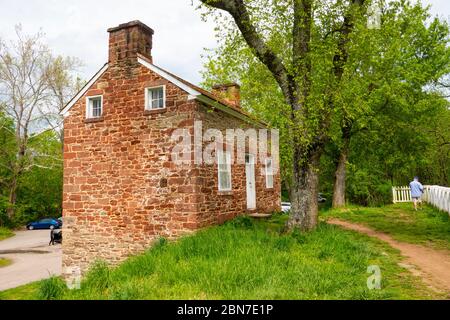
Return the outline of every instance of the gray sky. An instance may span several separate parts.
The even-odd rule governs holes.
[[[200,55],[204,52],[202,48],[211,48],[215,46],[214,31],[214,24],[210,22],[206,23],[201,20],[200,13],[196,8],[199,0],[123,0],[14,0],[0,0],[0,39],[14,39],[14,25],[21,23],[25,32],[29,34],[34,33],[41,29],[46,35],[47,42],[54,53],[78,57],[84,62],[85,66],[81,71],[81,76],[86,79],[90,78],[107,60],[108,33],[106,29],[131,20],[140,20],[154,29],[153,48],[152,52],[154,63],[194,83],[200,82],[201,78],[199,73],[202,68],[202,61]],[[432,13],[448,19],[450,15],[450,0],[424,0],[421,2],[433,5]]]

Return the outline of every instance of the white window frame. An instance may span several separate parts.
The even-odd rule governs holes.
[[[231,191],[232,189],[232,182],[231,161],[231,152],[229,151],[218,150],[217,152],[217,156],[218,180],[218,189],[220,192]],[[220,176],[222,172],[224,172],[228,174],[230,183],[229,188],[225,188],[221,185],[221,181]],[[225,171],[220,169],[221,163],[222,165],[221,160],[223,157],[224,154],[226,158],[226,163],[227,167]]]
[[[266,158],[265,161],[265,169],[266,187],[267,189],[271,189],[274,187],[274,183],[273,164],[273,159],[271,158]],[[269,176],[273,177],[272,178],[270,182]],[[268,164],[270,161],[270,169],[269,171],[269,166]]]
[[[101,118],[103,115],[104,110],[103,103],[103,96],[101,95],[98,95],[94,96],[90,96],[86,97],[86,118],[88,119],[92,119]],[[91,100],[97,99],[100,98],[101,109],[101,113],[100,116],[94,116],[93,113],[93,107],[91,103]]]
[[[166,86],[164,85],[161,85],[157,86],[149,87],[145,88],[145,110],[161,110],[166,108]],[[150,99],[149,91],[153,89],[158,89],[161,88],[163,89],[163,107],[161,108],[153,108],[151,107],[153,106],[149,105]]]

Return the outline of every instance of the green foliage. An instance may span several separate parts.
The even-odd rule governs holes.
[[[9,229],[4,227],[0,227],[0,240],[2,240],[10,237],[14,235],[14,233]]]
[[[39,286],[41,282],[40,281],[38,282],[34,282],[29,284],[14,288],[3,291],[0,291],[0,300],[36,300],[37,298]]]
[[[11,264],[12,262],[11,260],[4,258],[0,258],[0,268],[5,267]]]
[[[0,39],[0,113],[0,197],[0,225],[17,226],[30,220],[45,216],[59,216],[61,212],[62,175],[61,116],[59,112],[81,87],[81,80],[73,75],[81,64],[77,58],[54,56],[43,39],[43,33],[39,32],[33,35],[24,34],[19,24],[16,28],[17,39],[8,42]],[[3,198],[7,201],[5,208]]]
[[[88,275],[85,278],[82,284],[81,283],[82,287],[88,287],[93,290],[104,290],[111,286],[111,277],[110,273],[111,271],[108,265],[103,261],[97,261],[89,271]]]
[[[384,204],[388,204],[392,202],[392,198],[391,194],[392,190],[392,184],[388,181],[383,180],[380,176],[382,177],[382,173],[373,171],[369,169],[361,168],[351,165],[349,168],[349,172],[347,182],[347,195],[351,202],[363,205],[371,206],[375,206]]]
[[[255,57],[253,52],[246,44],[236,27],[226,15],[208,12],[208,18],[213,17],[218,25],[217,31],[219,46],[216,50],[209,51],[205,65],[203,86],[210,87],[216,83],[237,82],[241,84],[242,104],[244,108],[280,130],[280,151],[283,186],[289,185],[291,178],[293,136],[300,135],[306,142],[318,132],[326,133],[329,139],[321,169],[321,192],[332,194],[335,169],[343,143],[343,128],[349,129],[351,136],[348,181],[348,199],[359,204],[381,205],[388,202],[390,195],[388,186],[392,184],[406,184],[415,175],[419,175],[429,184],[449,185],[450,155],[449,133],[450,113],[449,104],[435,84],[450,73],[449,25],[444,21],[430,17],[429,10],[420,4],[413,4],[409,1],[391,1],[382,3],[382,23],[380,29],[368,29],[366,10],[372,1],[367,1],[360,14],[355,15],[354,27],[348,46],[348,59],[344,66],[342,79],[336,84],[331,71],[337,44],[342,15],[348,10],[346,1],[315,1],[315,16],[317,20],[312,36],[310,57],[313,67],[311,73],[311,93],[308,103],[309,118],[305,120],[309,137],[303,130],[297,131],[290,119],[291,109],[286,103],[277,83],[264,65]],[[263,1],[254,1],[250,9],[253,21],[264,34],[270,48],[278,54],[289,68],[292,61],[292,44],[290,3],[282,1],[268,4]],[[329,111],[330,107],[324,100],[331,91],[332,107],[329,127],[319,125],[321,114]]]
[[[61,298],[63,294],[67,287],[66,286],[65,282],[59,277],[51,277],[40,282],[38,287],[37,298],[37,299],[42,300],[56,300]]]
[[[61,142],[56,132],[51,130],[29,137],[29,150],[35,154],[34,163],[29,169],[22,173],[18,181],[17,196],[17,200],[15,206],[15,214],[12,220],[8,219],[7,214],[7,209],[10,205],[8,200],[11,180],[13,176],[12,171],[7,168],[15,161],[14,157],[16,150],[12,121],[4,114],[0,110],[0,139],[3,143],[2,150],[0,154],[0,226],[4,225],[12,227],[23,225],[30,221],[45,217],[61,217],[62,191],[62,149]]]
[[[39,152],[39,150],[45,150],[47,157],[40,160],[39,165],[24,174],[21,178],[18,190],[17,213],[15,222],[22,224],[27,222],[31,219],[36,219],[44,217],[57,217],[61,216],[62,208],[62,163],[61,142],[54,132],[50,131],[40,135],[32,142],[32,146]]]

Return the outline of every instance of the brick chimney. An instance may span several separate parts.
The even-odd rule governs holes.
[[[139,21],[135,20],[127,23],[121,24],[119,26],[107,29],[110,35],[109,40],[109,64],[116,64],[126,62],[135,62],[138,53],[145,56],[151,60],[152,38],[154,32],[151,28]]]
[[[240,86],[236,83],[228,83],[226,84],[221,84],[215,85],[211,88],[214,90],[212,91],[214,95],[215,95],[219,98],[224,100],[229,103],[237,107],[240,107]]]

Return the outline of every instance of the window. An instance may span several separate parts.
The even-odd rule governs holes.
[[[145,98],[146,102],[145,108],[148,110],[158,109],[162,109],[165,108],[165,86],[159,86],[161,87],[147,88],[146,90],[146,94]]]
[[[219,191],[231,191],[231,156],[230,152],[226,151],[218,150],[218,154],[217,152],[218,158],[218,187]]]
[[[266,167],[265,165],[266,173],[266,188],[273,188],[273,167],[272,160],[271,158],[267,158],[266,161]]]
[[[102,96],[97,96],[93,97],[87,97],[87,103],[86,101],[87,107],[87,113],[86,117],[89,118],[98,118],[102,116],[103,102]]]

